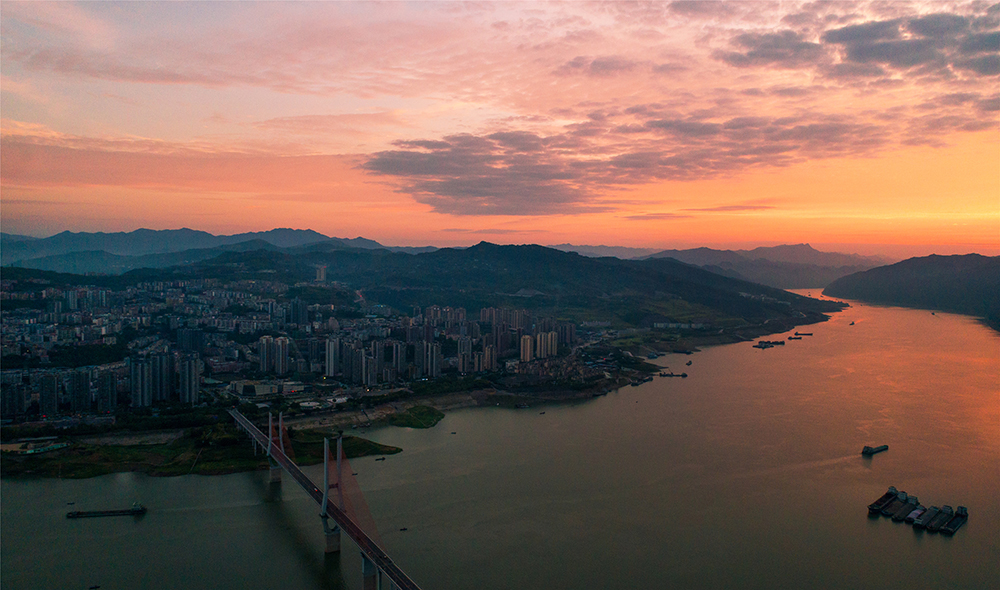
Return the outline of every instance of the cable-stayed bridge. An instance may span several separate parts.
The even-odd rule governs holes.
[[[241,428],[248,433],[255,444],[265,451],[272,465],[271,475],[272,481],[280,480],[280,471],[284,470],[319,504],[326,540],[326,552],[340,551],[340,531],[344,532],[359,547],[362,558],[363,586],[365,590],[375,590],[381,588],[382,577],[386,578],[393,590],[419,590],[418,586],[397,566],[375,539],[364,530],[345,510],[345,506],[340,439],[337,439],[337,456],[335,462],[329,454],[329,441],[325,441],[324,478],[322,488],[311,481],[301,470],[291,457],[291,444],[282,419],[275,426],[272,415],[268,417],[270,436],[266,435],[237,410],[228,410]],[[331,466],[335,469],[336,483],[330,484]],[[334,488],[337,493],[331,499],[329,491]],[[329,526],[330,518],[335,524],[334,528]]]

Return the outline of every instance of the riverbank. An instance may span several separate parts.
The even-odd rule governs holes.
[[[354,430],[386,425],[411,428],[432,428],[450,411],[470,407],[520,408],[581,401],[601,396],[628,385],[636,376],[653,373],[665,367],[642,361],[650,350],[661,354],[692,354],[702,348],[751,340],[758,336],[786,331],[796,326],[826,320],[822,317],[792,325],[768,323],[731,332],[658,340],[655,333],[630,346],[618,347],[612,342],[598,347],[614,349],[622,364],[616,372],[585,386],[557,382],[529,384],[508,389],[493,388],[408,398],[347,411],[285,417],[285,422],[292,430],[292,441],[299,464],[308,465],[322,461],[322,439],[335,436],[339,430]],[[263,469],[268,466],[266,458],[254,451],[230,424],[221,423],[211,426],[148,432],[132,432],[66,437],[60,442],[69,442],[68,446],[50,452],[31,455],[18,454],[15,447],[5,445],[0,472],[2,476],[85,478],[119,472],[135,471],[154,476],[170,476],[191,474],[216,475]],[[383,446],[358,437],[347,436],[343,443],[348,458],[398,453],[403,449]]]
[[[265,469],[269,466],[265,455],[255,451],[249,441],[231,425],[219,425],[206,429],[191,429],[179,433],[144,433],[123,435],[116,440],[111,436],[100,437],[99,442],[90,437],[67,439],[68,446],[51,452],[31,455],[18,454],[13,445],[5,445],[0,464],[0,474],[4,477],[38,477],[80,479],[121,472],[140,472],[151,476],[218,475]],[[323,461],[323,437],[337,435],[318,431],[292,432],[291,441],[299,465],[311,465]],[[344,436],[344,452],[348,458],[399,453],[403,449],[376,443],[356,436]],[[150,440],[150,436],[170,441],[134,445],[136,438]]]

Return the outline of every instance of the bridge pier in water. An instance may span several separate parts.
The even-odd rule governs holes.
[[[380,585],[379,582],[378,569],[372,561],[362,552],[362,586],[363,590],[378,590]]]

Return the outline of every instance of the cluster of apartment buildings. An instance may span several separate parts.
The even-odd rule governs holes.
[[[465,309],[433,305],[399,312],[380,305],[346,309],[330,304],[309,304],[297,297],[287,297],[289,286],[278,282],[204,280],[143,283],[118,290],[92,286],[61,288],[38,278],[25,281],[0,280],[3,365],[0,375],[0,406],[3,419],[87,412],[110,413],[118,406],[146,407],[170,402],[196,405],[203,400],[207,376],[270,378],[291,376],[307,381],[324,378],[352,387],[370,388],[436,378],[447,372],[466,374],[504,371],[509,360],[526,363],[555,356],[560,346],[571,346],[576,340],[575,324],[537,316],[524,309],[485,308],[468,318]],[[72,368],[59,368],[51,360],[67,352],[112,348],[121,353],[115,361]]]

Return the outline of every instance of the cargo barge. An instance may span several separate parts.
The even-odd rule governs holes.
[[[872,503],[868,505],[869,515],[873,517],[887,516],[896,522],[905,522],[912,525],[915,530],[925,529],[930,532],[940,532],[947,535],[952,535],[968,521],[968,510],[964,505],[953,510],[951,506],[945,505],[926,508],[919,503],[917,496],[898,491],[891,485],[886,492]]]
[[[962,506],[958,506],[953,517],[949,521],[948,523],[942,526],[939,530],[942,534],[951,535],[955,533],[968,519],[968,512],[966,507]]]
[[[115,516],[139,516],[144,515],[147,511],[146,507],[135,502],[130,509],[120,510],[90,511],[73,511],[66,514],[66,518],[106,517]]]
[[[875,515],[880,514],[883,508],[896,499],[898,491],[894,486],[890,486],[885,494],[874,502],[868,506],[870,514]]]

